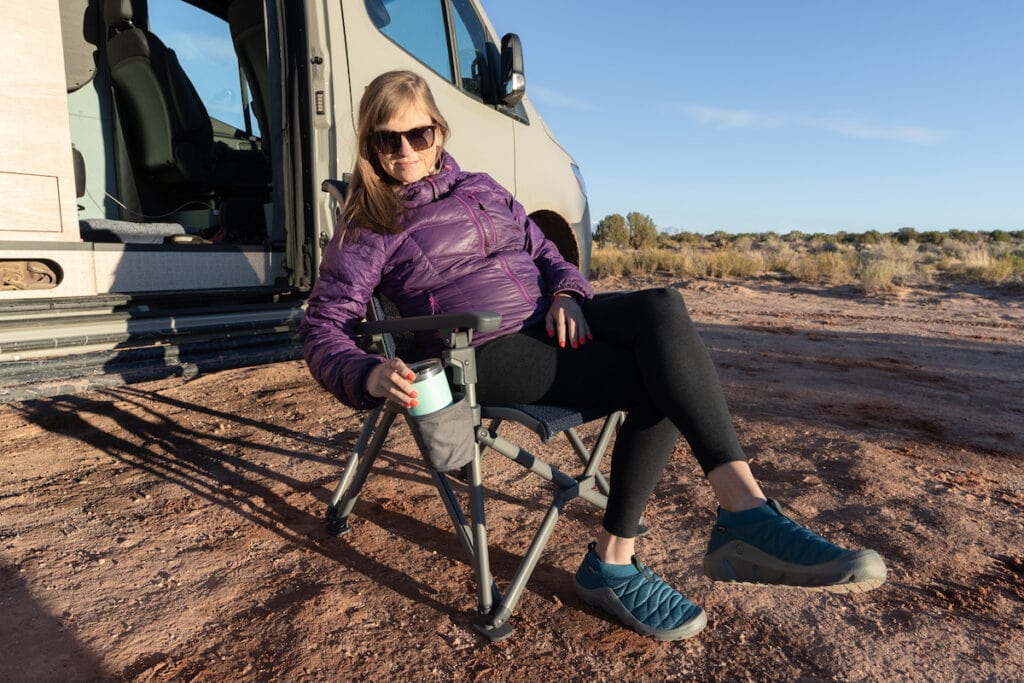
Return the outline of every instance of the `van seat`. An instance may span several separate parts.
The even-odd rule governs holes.
[[[215,140],[210,117],[193,84],[179,64],[174,51],[166,47],[158,37],[133,23],[131,2],[126,0],[104,2],[104,18],[108,27],[107,58],[127,147],[138,178],[151,185],[151,196],[180,204],[188,200],[208,201],[211,195],[265,195],[270,181],[270,162],[260,150],[237,150]],[[148,213],[167,207],[145,207]]]
[[[185,227],[178,223],[141,223],[106,219],[92,218],[79,220],[80,233],[83,240],[87,242],[95,242],[149,244],[162,244],[168,241],[173,241],[176,236],[186,236]]]

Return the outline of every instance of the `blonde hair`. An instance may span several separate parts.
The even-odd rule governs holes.
[[[450,132],[448,124],[438,109],[427,83],[422,77],[412,71],[391,71],[378,76],[368,85],[360,103],[357,135],[358,153],[341,218],[346,234],[351,234],[357,227],[384,234],[401,232],[398,219],[403,207],[396,191],[396,182],[380,165],[376,150],[372,148],[370,138],[374,132],[404,110],[417,106],[423,107],[440,130],[446,142]],[[437,149],[439,164],[443,145]]]

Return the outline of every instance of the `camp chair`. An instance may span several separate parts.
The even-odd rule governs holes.
[[[473,628],[492,641],[501,641],[513,633],[508,620],[514,610],[567,502],[579,496],[604,510],[607,502],[608,482],[598,470],[608,446],[625,415],[620,411],[577,410],[545,405],[477,405],[475,351],[471,345],[473,333],[493,331],[500,325],[500,314],[485,311],[444,315],[389,319],[381,298],[372,298],[365,320],[357,329],[357,334],[371,339],[377,351],[390,358],[396,355],[395,336],[423,330],[439,330],[444,343],[442,358],[451,375],[454,395],[465,397],[472,411],[475,455],[460,471],[469,489],[469,521],[447,475],[431,467],[426,454],[422,454],[476,576],[478,615]],[[554,485],[554,497],[523,559],[504,593],[499,590],[490,569],[480,460],[486,449],[494,450]],[[396,417],[403,414],[414,433],[418,426],[402,407],[389,402],[371,410],[327,506],[326,516],[329,533],[339,536],[353,531],[348,519]],[[503,422],[515,422],[528,427],[546,444],[563,433],[582,464],[582,471],[573,477],[497,434]],[[600,418],[605,421],[592,449],[588,449],[575,428]],[[346,188],[343,182],[325,181],[323,188],[342,202]]]

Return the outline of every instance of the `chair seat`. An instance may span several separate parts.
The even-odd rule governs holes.
[[[564,431],[607,416],[610,411],[598,409],[578,409],[536,404],[501,404],[481,406],[481,414],[484,419],[494,419],[509,420],[520,423],[534,431],[543,442],[547,443],[555,436]]]

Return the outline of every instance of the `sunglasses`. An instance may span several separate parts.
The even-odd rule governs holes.
[[[419,152],[434,145],[436,124],[412,129],[407,131],[376,131],[371,134],[370,139],[371,144],[376,151],[381,154],[395,154],[401,151],[403,137],[407,141],[413,150]]]

